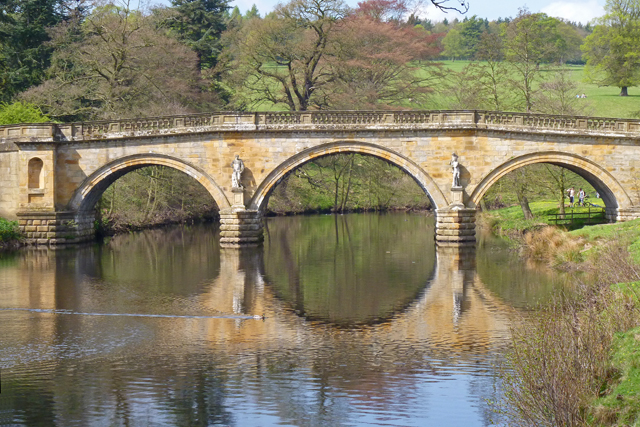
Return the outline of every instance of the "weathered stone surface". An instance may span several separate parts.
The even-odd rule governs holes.
[[[450,160],[452,151],[459,155],[461,192],[455,193],[464,207],[475,208],[487,190],[506,174],[523,166],[544,162],[565,166],[589,178],[606,202],[608,221],[624,221],[640,217],[640,197],[635,189],[640,158],[640,120],[534,115],[479,111],[319,112],[232,113],[220,112],[198,115],[88,123],[20,125],[0,126],[0,217],[20,220],[20,227],[68,227],[45,230],[69,241],[89,238],[93,232],[92,219],[84,220],[108,183],[128,169],[148,165],[162,165],[183,171],[203,185],[221,208],[221,224],[243,226],[260,223],[260,211],[264,208],[270,192],[287,173],[315,157],[334,153],[355,152],[377,156],[401,167],[427,191],[438,210],[446,210],[452,205]],[[449,230],[472,229],[472,225],[451,227],[446,224],[473,224],[476,216],[462,211],[437,214],[436,227]],[[231,206],[235,199],[231,183],[231,160],[238,154],[247,168],[241,176],[245,206]],[[70,211],[70,219],[78,217],[70,228],[65,219],[37,216]],[[20,217],[19,212],[31,212],[29,217]]]

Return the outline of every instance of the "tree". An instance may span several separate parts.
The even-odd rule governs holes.
[[[22,99],[40,106],[49,115],[60,120],[76,120],[107,119],[187,112],[192,104],[205,97],[198,91],[197,56],[176,40],[160,33],[153,17],[131,9],[125,4],[120,7],[109,5],[97,7],[81,26],[81,36],[79,41],[70,41],[63,37],[64,42],[52,57],[52,65],[48,71],[50,79],[21,95]]]
[[[229,31],[225,36],[228,44],[225,50],[227,60],[220,69],[224,76],[224,82],[235,90],[234,101],[239,109],[267,102],[282,106],[293,111],[302,111],[312,108],[375,108],[386,105],[399,105],[412,99],[417,100],[428,91],[424,79],[416,71],[413,61],[433,56],[437,50],[435,43],[436,37],[396,23],[376,21],[366,14],[347,15],[349,11],[341,0],[296,0],[277,8],[275,15]]]
[[[50,39],[46,30],[62,21],[61,0],[7,0],[0,3],[0,101],[9,101],[18,93],[42,81],[52,53],[52,47],[47,43]]]
[[[328,63],[335,79],[318,92],[325,104],[317,104],[320,108],[343,109],[378,109],[382,108],[423,105],[431,91],[429,76],[424,74],[424,68],[417,67],[417,60],[435,57],[438,52],[436,45],[437,36],[418,31],[410,27],[399,27],[393,22],[377,22],[367,17],[354,16],[347,19],[336,29],[334,41],[340,50]]]
[[[540,113],[559,115],[584,115],[589,105],[585,99],[577,99],[575,95],[580,93],[580,87],[571,77],[571,70],[565,67],[559,67],[552,71],[551,77],[540,83],[540,89],[536,94],[534,104],[534,111]]]
[[[454,61],[457,59],[467,57],[469,52],[467,45],[464,43],[464,39],[461,33],[457,28],[452,28],[446,35],[442,40],[442,44],[444,49],[441,55],[444,57],[447,57]]]
[[[256,5],[254,4],[253,4],[250,10],[248,10],[244,16],[244,19],[248,20],[249,19],[256,18],[260,18],[260,14]]]
[[[605,7],[606,14],[598,20],[598,24],[591,35],[587,36],[582,47],[583,57],[586,61],[586,70],[588,80],[599,85],[620,87],[620,96],[628,96],[628,86],[637,86],[640,82],[640,51],[637,46],[640,39],[640,0],[607,0]]]
[[[378,22],[393,22],[400,23],[408,12],[409,8],[407,0],[366,0],[358,3],[358,7],[354,12],[356,16],[360,16],[367,17],[371,20]]]
[[[510,82],[515,91],[519,93],[523,109],[528,113],[532,111],[536,89],[536,81],[539,77],[541,64],[545,62],[551,62],[557,58],[557,51],[555,43],[558,37],[555,29],[559,21],[542,13],[532,14],[525,9],[521,9],[517,17],[503,27],[503,38],[505,59],[512,66],[514,76]]]
[[[277,105],[281,104],[293,111],[305,111],[311,106],[314,93],[334,79],[326,65],[327,57],[335,55],[335,51],[329,43],[329,39],[339,19],[347,15],[348,10],[342,0],[294,0],[287,4],[277,6],[274,15],[226,33],[226,61],[220,69],[227,83],[236,90],[234,101],[240,108],[250,105],[256,105],[266,101]]]
[[[481,37],[485,30],[486,29],[484,20],[478,19],[476,15],[475,15],[470,18],[466,18],[459,26],[460,34],[467,49],[467,55],[472,56],[476,54]]]
[[[476,58],[482,61],[475,65],[479,70],[479,77],[478,81],[484,88],[487,95],[487,109],[500,110],[510,109],[513,104],[513,97],[508,88],[504,83],[509,78],[509,72],[503,61],[503,41],[498,33],[484,32],[481,36],[476,53]]]
[[[0,103],[0,125],[27,123],[38,123],[49,122],[52,120],[42,113],[40,109],[34,105],[20,102],[15,102],[11,104]]]
[[[200,70],[215,67],[220,50],[220,35],[225,29],[224,12],[229,8],[227,0],[172,0],[172,6],[176,13],[168,22],[168,26],[177,34],[178,38],[197,53]]]

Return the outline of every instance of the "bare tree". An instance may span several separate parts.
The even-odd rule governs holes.
[[[119,6],[109,4],[96,6],[80,27],[81,33],[70,38],[64,31],[59,33],[59,47],[54,54],[51,67],[48,72],[50,79],[23,94],[23,98],[40,106],[53,117],[64,120],[120,118],[137,116],[187,112],[193,103],[203,96],[198,89],[197,55],[185,46],[158,31],[153,17],[139,10],[131,8],[127,0]]]

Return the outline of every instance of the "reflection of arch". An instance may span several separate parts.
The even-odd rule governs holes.
[[[39,158],[35,157],[30,159],[28,163],[28,189],[38,189],[43,188],[43,161]]]
[[[539,163],[549,163],[569,169],[582,177],[598,191],[607,208],[624,208],[632,205],[631,200],[625,191],[615,178],[606,170],[592,161],[574,154],[559,152],[537,152],[510,159],[490,172],[474,190],[470,197],[470,207],[476,207],[488,189],[492,186],[502,177],[508,173],[524,166]]]
[[[158,154],[140,154],[117,159],[101,167],[84,180],[75,192],[69,203],[69,208],[74,211],[91,211],[103,193],[112,183],[125,174],[141,167],[157,165],[173,168],[185,173],[193,178],[205,187],[216,203],[219,209],[230,207],[228,200],[218,185],[202,170],[181,160]]]
[[[249,209],[260,209],[264,208],[263,204],[268,200],[268,196],[283,177],[304,163],[314,158],[335,154],[352,152],[371,155],[385,160],[399,167],[412,177],[425,192],[436,209],[449,205],[440,189],[429,175],[419,166],[408,158],[386,148],[367,143],[355,142],[339,142],[320,145],[303,151],[291,157],[277,167],[265,178],[257,189],[249,205]]]

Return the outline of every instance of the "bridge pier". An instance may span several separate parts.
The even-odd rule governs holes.
[[[66,211],[22,211],[17,213],[19,227],[26,239],[26,243],[32,245],[51,245],[79,243],[95,239],[95,231],[94,226],[95,216],[93,212],[80,214],[76,212]]]
[[[476,240],[475,234],[476,209],[462,208],[456,206],[439,209],[436,209],[436,241],[439,246],[449,246],[470,245],[474,244]]]
[[[628,221],[640,218],[640,206],[634,206],[625,209],[623,208],[605,208],[605,216],[608,222],[621,222]]]
[[[229,247],[256,246],[262,242],[263,238],[263,233],[262,216],[258,210],[250,210],[234,207],[220,210],[220,243],[221,247]]]

